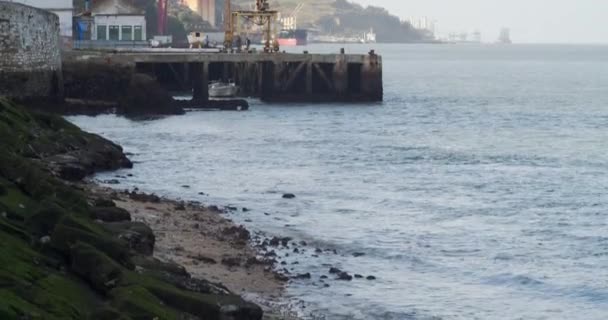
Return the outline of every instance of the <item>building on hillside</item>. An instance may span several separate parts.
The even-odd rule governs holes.
[[[75,42],[74,47],[79,48],[140,47],[149,45],[147,40],[146,27],[147,27],[144,9],[133,6],[129,0],[95,0],[89,10],[77,15],[74,19],[75,32],[74,36]]]
[[[99,0],[94,2],[90,12],[93,19],[94,29],[92,33],[92,40],[105,41],[147,41],[146,28],[145,9],[134,7],[129,0]]]
[[[216,28],[216,0],[182,0],[185,5],[198,14],[213,27]]]
[[[73,0],[6,0],[9,2],[14,2],[24,4],[33,7],[42,9],[53,12],[59,17],[60,29],[60,33],[61,37],[67,40],[72,38],[72,22],[74,11]]]

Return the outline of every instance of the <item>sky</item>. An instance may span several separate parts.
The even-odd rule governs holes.
[[[372,5],[384,7],[394,14],[404,19],[411,16],[418,17],[428,17],[436,21],[440,33],[461,32],[471,32],[477,29],[482,33],[483,41],[491,42],[497,39],[501,28],[508,27],[511,31],[511,37],[514,42],[521,43],[608,43],[608,0],[351,0],[364,5]]]

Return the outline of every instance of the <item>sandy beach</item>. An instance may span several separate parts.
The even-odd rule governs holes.
[[[230,290],[265,308],[265,319],[295,319],[279,300],[284,290],[287,278],[274,271],[272,259],[264,258],[262,253],[251,244],[249,231],[224,217],[224,211],[214,206],[207,207],[195,202],[182,202],[136,192],[120,191],[111,188],[99,186],[93,183],[87,183],[83,186],[93,195],[112,199],[118,207],[125,209],[131,213],[133,221],[143,222],[152,228],[156,237],[154,257],[166,262],[174,262],[185,267],[192,276],[221,284]]]

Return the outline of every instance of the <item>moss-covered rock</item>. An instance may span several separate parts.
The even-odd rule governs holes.
[[[90,245],[80,242],[78,242],[70,248],[71,269],[78,275],[91,284],[94,289],[102,293],[106,293],[117,286],[120,280],[122,273],[120,266],[107,256]]]
[[[122,240],[126,244],[128,248],[142,255],[152,255],[153,253],[155,241],[155,236],[151,228],[145,224],[140,222],[115,222],[111,223],[106,223],[101,225],[118,239]]]
[[[61,167],[72,165],[81,166],[86,173],[115,168],[127,164],[121,148],[106,140],[84,132],[58,117],[32,113],[0,97],[0,206],[0,313],[0,319],[176,319],[261,319],[261,309],[255,305],[248,303],[224,288],[202,280],[193,279],[180,267],[159,262],[151,257],[140,257],[141,254],[151,254],[154,246],[154,234],[146,224],[130,222],[98,222],[128,219],[128,212],[116,208],[112,202],[94,200],[93,207],[88,203],[91,197],[62,180]]]
[[[38,237],[46,236],[51,234],[55,228],[57,224],[66,213],[63,208],[62,208],[55,203],[50,201],[44,201],[40,204],[42,208],[38,210],[32,215],[27,217],[25,222],[31,234]]]
[[[91,216],[93,219],[100,220],[104,222],[116,222],[131,221],[131,215],[127,210],[113,206],[109,207],[95,207],[91,209]]]

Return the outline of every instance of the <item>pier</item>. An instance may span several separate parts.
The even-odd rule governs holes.
[[[192,92],[193,97],[192,102],[205,104],[208,100],[208,84],[213,81],[234,81],[240,88],[239,95],[245,97],[256,97],[268,102],[378,102],[383,100],[382,57],[372,51],[367,54],[337,54],[249,53],[225,53],[202,49],[116,49],[101,51],[83,51],[77,50],[64,53],[64,59],[72,59],[76,61],[126,66],[135,72],[148,74],[154,76],[162,86],[174,91]]]

